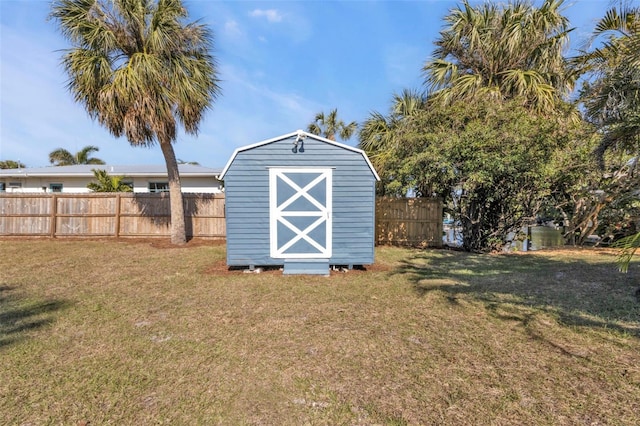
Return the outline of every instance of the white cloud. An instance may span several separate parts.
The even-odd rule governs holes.
[[[239,36],[243,34],[237,21],[233,20],[229,20],[225,22],[224,27],[224,31],[227,35],[232,37]]]
[[[275,9],[266,9],[268,10],[260,9],[254,9],[253,11],[249,12],[249,16],[253,17],[262,18],[262,17],[266,18],[268,22],[274,23],[278,23],[283,20],[283,16]]]
[[[292,4],[288,4],[288,10],[284,11],[276,9],[255,9],[248,12],[248,16],[257,20],[262,20],[258,24],[251,26],[254,30],[259,27],[260,31],[268,31],[269,38],[262,35],[257,39],[261,42],[274,39],[270,36],[282,37],[288,39],[294,43],[299,44],[309,39],[312,34],[312,22],[307,19],[299,10],[290,10]],[[283,24],[285,23],[289,25],[269,25],[267,24]]]

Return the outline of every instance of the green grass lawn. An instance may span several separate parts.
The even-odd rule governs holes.
[[[414,250],[386,247],[376,249],[376,264],[364,271],[333,273],[330,277],[284,276],[277,270],[252,275],[224,267],[224,245],[190,244],[183,248],[166,248],[149,242],[24,240],[0,239],[0,425],[251,424],[270,425],[477,424],[506,425],[635,425],[640,423],[640,304],[633,292],[640,284],[640,264],[634,261],[628,274],[618,273],[613,252],[586,250],[565,250],[505,255],[478,255],[442,250]]]

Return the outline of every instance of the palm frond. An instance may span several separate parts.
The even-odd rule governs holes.
[[[74,155],[67,150],[63,148],[59,148],[49,153],[49,159],[51,164],[55,164],[57,166],[63,166],[76,164]]]
[[[310,123],[307,128],[307,130],[308,132],[318,136],[321,135],[322,131],[322,129],[315,123]]]
[[[640,246],[640,233],[625,237],[619,240],[613,244],[613,247],[618,248],[620,252],[617,259],[618,267],[621,272],[627,272],[631,261],[636,252]]]
[[[410,116],[426,107],[427,101],[426,95],[422,92],[415,90],[405,89],[399,94],[393,94],[391,113],[395,116],[402,117]]]
[[[435,59],[428,62],[424,65],[422,70],[425,76],[425,80],[428,90],[432,91],[436,91],[442,88],[450,86],[452,81],[454,81],[458,76],[458,66],[456,63],[443,59]]]

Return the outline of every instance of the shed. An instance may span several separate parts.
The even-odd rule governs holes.
[[[284,274],[329,274],[330,266],[343,266],[368,265],[374,263],[375,215],[375,183],[379,178],[370,161],[362,150],[299,130],[295,132],[236,149],[220,175],[225,187],[227,231],[227,266],[246,266],[252,269],[258,266],[283,266]]]

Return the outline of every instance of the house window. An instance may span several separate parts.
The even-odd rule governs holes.
[[[0,192],[5,192],[6,190],[6,184],[4,182],[0,182]]]
[[[63,184],[59,183],[51,183],[49,186],[50,191],[53,192],[62,192],[63,188]]]
[[[156,193],[167,192],[169,191],[169,187],[168,182],[149,182],[149,192],[152,193]]]
[[[11,192],[16,191],[18,191],[22,189],[22,183],[20,182],[9,182],[8,187],[11,191]]]
[[[122,185],[127,186],[132,189],[130,190],[133,191],[134,187],[134,185],[132,181],[124,181],[123,180]]]

